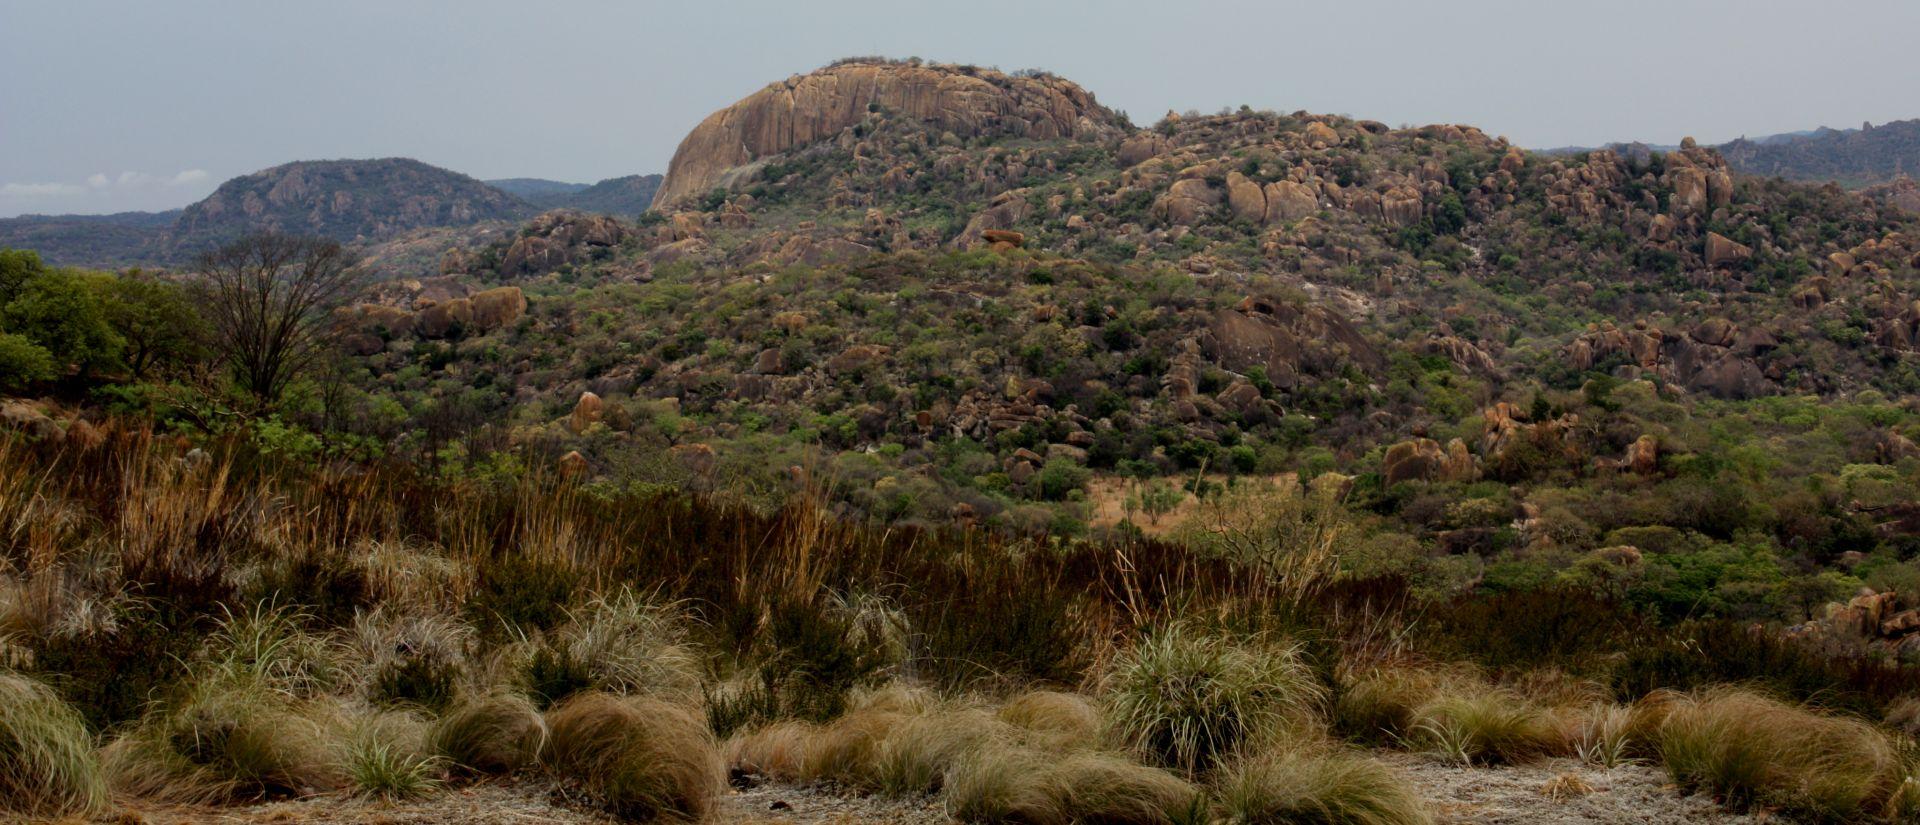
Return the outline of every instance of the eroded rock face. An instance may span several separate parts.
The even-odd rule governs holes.
[[[555,210],[536,217],[526,226],[524,234],[511,244],[502,257],[500,271],[508,276],[546,272],[582,258],[590,248],[616,246],[631,235],[631,230],[618,219],[604,215],[593,215],[572,210]]]
[[[1417,438],[1390,446],[1382,459],[1382,483],[1387,486],[1409,481],[1470,481],[1476,472],[1472,456],[1464,442],[1454,438],[1443,448],[1438,442],[1428,438]]]
[[[464,331],[473,321],[473,304],[470,298],[456,298],[451,300],[425,305],[416,312],[414,326],[420,336],[429,339],[442,339]]]
[[[1124,122],[1075,83],[1049,76],[1015,77],[991,70],[945,65],[868,62],[848,62],[772,84],[703,120],[679,145],[654,204],[663,209],[726,184],[739,168],[761,159],[835,136],[867,117],[872,108],[923,119],[961,136],[1004,134],[1041,139],[1068,137],[1116,137]]]
[[[605,413],[605,405],[600,396],[592,391],[582,393],[568,419],[568,428],[575,434],[582,433],[595,424],[603,420]]]
[[[1239,307],[1218,311],[1200,337],[1199,348],[1210,358],[1228,369],[1240,371],[1259,366],[1278,387],[1291,388],[1297,385],[1301,375],[1330,373],[1349,363],[1372,369],[1384,365],[1384,357],[1343,317],[1321,306],[1298,306],[1249,297]]]
[[[1705,260],[1709,267],[1716,267],[1732,266],[1751,258],[1754,249],[1714,232],[1708,232],[1705,249]]]
[[[481,291],[470,296],[474,323],[482,330],[490,331],[515,322],[524,314],[528,304],[523,292],[518,286],[506,286]]]

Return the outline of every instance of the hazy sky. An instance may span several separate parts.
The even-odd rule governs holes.
[[[1920,21],[1916,0],[1511,2],[1228,2],[867,2],[859,0],[658,3],[605,0],[231,0],[0,0],[0,215],[172,208],[202,197],[225,178],[296,159],[407,155],[483,178],[528,176],[580,181],[663,170],[679,138],[704,115],[772,81],[848,55],[873,54],[1055,70],[1144,125],[1167,111],[1234,106],[1341,113],[1393,123],[1467,122],[1534,148],[1633,139],[1672,143],[1686,133],[1708,140],[1920,116],[1920,65],[1910,45]]]

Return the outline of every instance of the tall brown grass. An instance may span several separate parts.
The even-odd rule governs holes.
[[[1905,798],[1913,768],[1891,736],[1860,720],[1815,712],[1739,688],[1720,688],[1675,700],[1658,731],[1659,754],[1669,774],[1683,787],[1708,791],[1736,808],[1768,807],[1827,822],[1855,822],[1891,819],[1909,801]]]
[[[661,818],[699,821],[713,810],[725,788],[723,767],[718,749],[700,717],[686,708],[643,697],[621,697],[598,692],[579,694],[551,710],[546,716],[551,735],[544,759],[555,771],[580,783],[616,815],[641,822]]]

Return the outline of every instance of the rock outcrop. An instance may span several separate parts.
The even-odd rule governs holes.
[[[1388,448],[1382,460],[1382,484],[1388,487],[1407,481],[1471,481],[1476,470],[1473,458],[1464,442],[1454,438],[1444,447],[1432,439],[1423,437],[1395,444]]]
[[[593,215],[573,210],[555,210],[538,216],[527,224],[521,236],[515,239],[502,256],[500,270],[502,274],[510,276],[551,271],[563,265],[584,259],[593,249],[617,246],[632,234],[627,224],[607,215]]]
[[[1003,134],[1043,139],[1067,137],[1114,137],[1125,127],[1121,117],[1098,104],[1091,93],[1068,81],[1047,75],[1017,76],[967,66],[857,61],[839,64],[775,83],[706,118],[679,145],[654,204],[663,210],[737,179],[754,162],[835,136],[879,110],[920,118],[961,136]]]

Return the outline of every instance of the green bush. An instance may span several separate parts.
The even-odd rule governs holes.
[[[1154,631],[1117,657],[1106,683],[1108,717],[1118,734],[1136,751],[1170,767],[1197,775],[1242,746],[1258,743],[1309,716],[1321,705],[1326,693],[1302,659],[1298,648],[1263,639],[1243,640],[1199,633],[1189,625],[1174,623]]]

